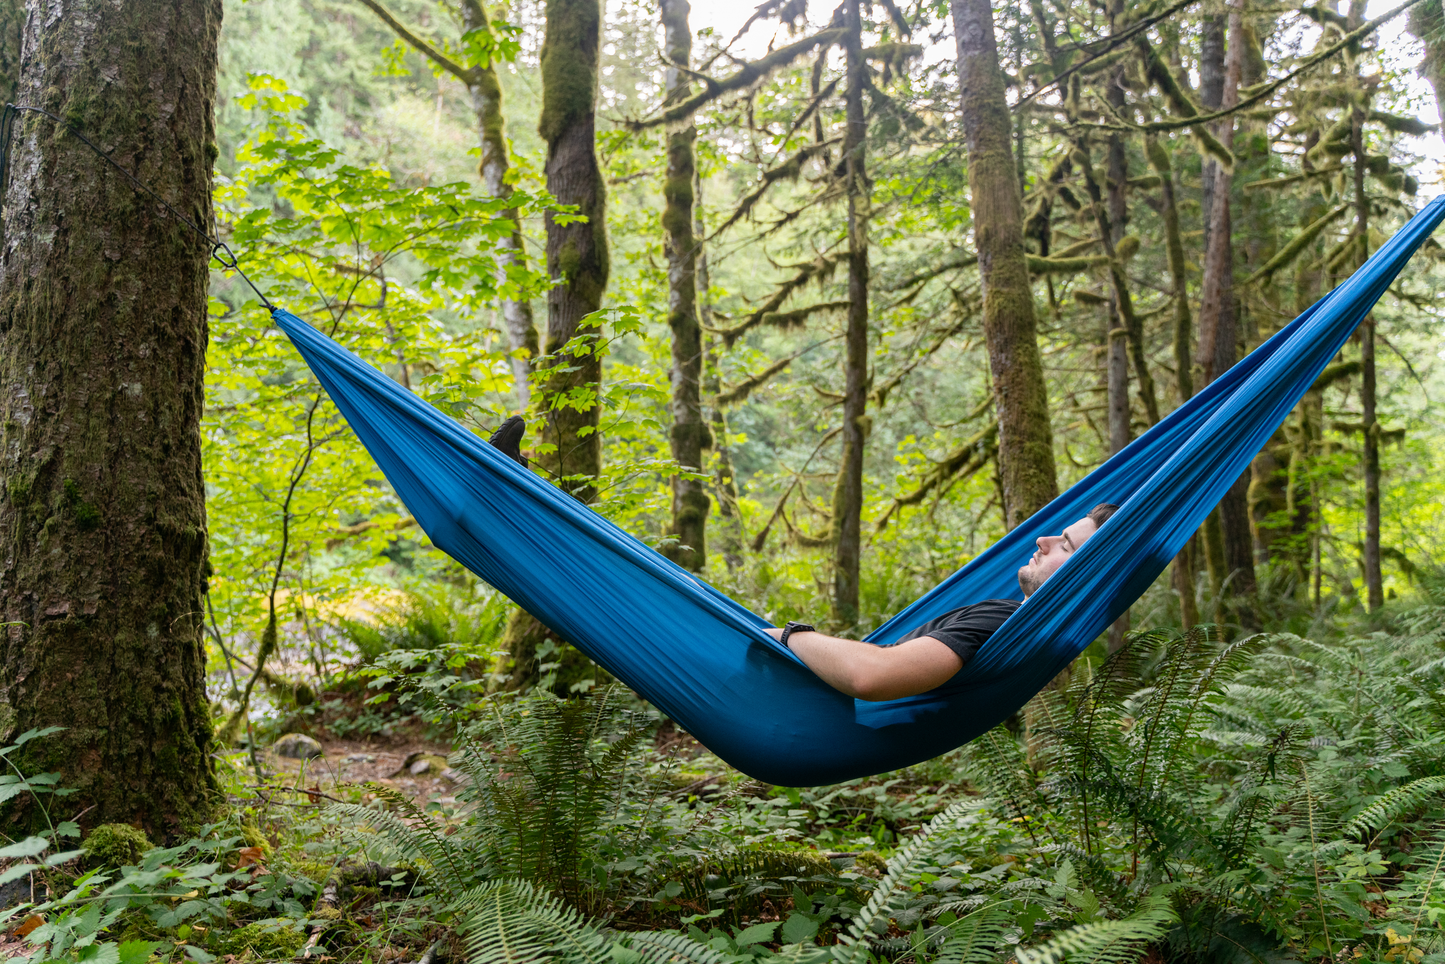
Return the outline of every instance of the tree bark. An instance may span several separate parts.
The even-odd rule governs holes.
[[[1202,288],[1199,330],[1199,359],[1206,385],[1232,366],[1237,358],[1237,310],[1233,282],[1233,258],[1230,172],[1216,163],[1212,184],[1212,198]],[[1247,628],[1256,622],[1252,604],[1256,589],[1252,533],[1249,526],[1248,491],[1250,476],[1248,470],[1235,480],[1219,504],[1219,532],[1225,573],[1221,583],[1228,593],[1243,604],[1234,607],[1233,615]],[[1228,12],[1229,40],[1224,62],[1221,107],[1229,108],[1238,102],[1244,43],[1241,12],[1233,5]],[[1226,148],[1232,148],[1234,137],[1234,118],[1227,118],[1216,125],[1215,135]]]
[[[208,756],[213,733],[204,686],[203,603],[208,567],[200,430],[207,335],[208,244],[48,119],[25,114],[16,125],[0,272],[0,398],[4,406],[3,491],[0,495],[0,606],[8,626],[0,653],[0,740],[37,726],[64,726],[62,733],[27,744],[17,764],[27,773],[58,771],[61,785],[79,791],[65,803],[88,824],[127,821],[158,837],[175,838],[205,819],[218,791]],[[17,99],[65,117],[197,225],[210,229],[219,0],[130,0],[120,3],[81,2],[58,17],[38,1],[30,4]],[[42,820],[20,797],[11,804],[17,822]]]
[[[1376,410],[1377,404],[1375,326],[1373,315],[1368,315],[1359,328],[1361,348],[1361,386],[1363,437],[1363,471],[1365,486],[1365,512],[1366,520],[1363,550],[1363,565],[1367,604],[1370,611],[1376,611],[1384,603],[1381,563],[1381,545],[1379,432]],[[1355,196],[1359,259],[1361,266],[1369,255],[1369,205],[1364,182],[1366,159],[1363,144],[1364,111],[1355,103],[1352,108],[1353,183]],[[1352,4],[1352,15],[1362,5]]]
[[[1167,148],[1154,136],[1146,141],[1146,151],[1152,167],[1161,178],[1161,215],[1165,230],[1166,249],[1171,276],[1173,308],[1173,349],[1178,405],[1192,397],[1192,321],[1187,292],[1187,267],[1182,240],[1171,161]],[[1181,622],[1186,632],[1199,622],[1195,591],[1193,556],[1193,540],[1176,556],[1172,566],[1172,581],[1180,602]]]
[[[1445,117],[1445,13],[1439,0],[1426,0],[1411,9],[1407,23],[1409,31],[1423,43],[1423,56],[1418,72],[1429,80],[1436,95],[1438,111]]]
[[[677,541],[665,551],[674,562],[694,572],[703,571],[706,561],[706,525],[711,502],[700,474],[708,435],[699,394],[703,363],[702,331],[697,312],[697,267],[699,239],[694,233],[695,140],[697,132],[691,118],[672,124],[667,130],[667,166],[663,190],[665,206],[663,213],[664,249],[668,264],[669,306],[668,322],[672,333],[672,406],[671,449],[674,460],[694,477],[674,476],[672,483],[672,521],[670,533]],[[684,101],[692,92],[686,69],[690,67],[691,38],[688,0],[662,0],[660,7],[667,59],[681,68],[666,67],[667,101]]]
[[[744,536],[739,503],[739,495],[731,459],[726,412],[717,400],[721,387],[717,365],[717,337],[705,340],[705,391],[709,400],[707,440],[711,443],[716,457],[712,481],[718,505],[719,524],[717,528],[724,561],[731,572],[742,564]],[[696,266],[696,283],[699,323],[705,329],[712,327],[708,261],[706,248],[698,250]],[[702,238],[706,236],[700,175],[694,167],[693,237]]]
[[[478,125],[481,154],[479,172],[485,194],[494,197],[509,197],[513,189],[506,179],[510,164],[505,133],[505,118],[500,80],[494,64],[472,67],[468,87]],[[510,359],[519,406],[524,409],[529,405],[532,368],[539,354],[539,340],[530,301],[522,297],[503,298],[500,306],[509,348],[514,356]],[[504,272],[525,270],[526,254],[517,211],[504,213],[517,227],[498,242],[498,262]],[[470,31],[489,27],[488,17],[479,0],[463,0],[462,7],[465,30]]]
[[[554,448],[539,460],[566,488],[584,502],[592,502],[601,461],[598,405],[576,407],[562,400],[567,393],[600,385],[600,358],[587,348],[561,361],[553,356],[579,333],[582,319],[600,308],[610,266],[605,220],[605,186],[595,153],[595,112],[601,20],[600,0],[549,0],[546,9],[546,34],[541,53],[543,104],[538,130],[547,144],[546,189],[563,205],[574,205],[585,220],[562,225],[550,212],[545,218],[548,274],[563,281],[549,291],[546,353],[549,358],[540,372],[544,396],[539,403],[547,418],[542,438]]]
[[[832,620],[839,629],[853,628],[858,622],[861,562],[861,518],[863,499],[863,457],[869,426],[866,411],[868,387],[868,297],[869,275],[868,222],[870,207],[866,170],[866,122],[863,100],[866,67],[862,51],[861,0],[846,0],[844,48],[846,53],[845,130],[843,153],[847,208],[849,305],[847,311],[845,337],[845,386],[843,403],[841,463],[833,500],[834,580]]]
[[[20,73],[20,60],[22,35],[25,19],[25,9],[23,0],[0,0],[0,91],[1,103],[15,103]]]
[[[541,397],[533,402],[544,418],[537,462],[567,491],[586,504],[594,500],[601,467],[600,405],[574,402],[574,398],[600,392],[601,364],[591,342],[563,357],[557,354],[576,336],[587,332],[579,326],[585,317],[599,309],[610,269],[605,220],[605,186],[595,153],[595,112],[601,27],[601,0],[549,0],[546,6],[544,42],[541,53],[543,104],[538,130],[547,145],[546,182],[548,191],[563,205],[573,205],[586,220],[561,225],[549,211],[545,219],[548,273],[561,281],[549,291],[546,355],[536,368],[536,385]],[[527,689],[541,677],[535,651],[543,641],[555,637],[530,614],[514,611],[503,636],[512,660],[508,688]],[[557,690],[565,696],[584,673],[603,673],[568,644],[559,660]]]
[[[1035,311],[1023,242],[1021,205],[1014,161],[1010,149],[1011,122],[995,40],[990,6],[986,0],[950,0],[958,54],[962,118],[968,156],[968,170],[975,238],[984,293],[983,316],[999,428],[998,461],[1005,522],[1010,529],[1053,499],[1058,493],[1047,392],[1037,340]]]

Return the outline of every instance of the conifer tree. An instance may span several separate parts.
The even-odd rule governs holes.
[[[17,122],[5,208],[5,256],[0,265],[0,397],[5,408],[0,525],[0,610],[8,628],[0,657],[0,741],[37,727],[64,728],[9,759],[27,774],[53,772],[77,794],[65,803],[88,824],[131,822],[158,838],[178,836],[207,818],[217,790],[210,761],[212,727],[204,683],[203,598],[209,573],[200,430],[206,357],[209,245],[175,215],[136,188],[51,119],[26,113]],[[26,25],[17,100],[63,116],[202,230],[211,228],[211,173],[216,150],[213,116],[220,0],[128,0],[89,7],[87,15],[45,16],[33,9]]]

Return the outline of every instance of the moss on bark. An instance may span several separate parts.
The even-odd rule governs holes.
[[[48,120],[25,114],[17,130],[8,195],[4,262],[0,264],[0,398],[4,436],[0,506],[0,608],[9,624],[0,651],[1,740],[32,727],[63,725],[63,733],[28,744],[19,765],[28,772],[53,771],[79,792],[65,802],[90,825],[118,822],[140,826],[157,839],[181,835],[208,816],[217,789],[208,756],[212,737],[200,616],[207,569],[207,542],[199,431],[206,342],[208,245]],[[93,5],[84,16],[30,19],[17,98],[64,116],[180,210],[209,225],[219,0],[159,0],[145,4]],[[17,827],[38,818],[18,797],[5,816]]]
[[[985,0],[950,0],[958,53],[962,117],[968,156],[968,172],[976,246],[984,288],[983,311],[999,429],[999,474],[1007,524],[1011,528],[1058,495],[1048,401],[1037,339],[1035,310],[1023,245],[1021,202],[1010,140],[1012,127],[993,29],[991,8]]]
[[[671,330],[671,455],[685,471],[700,473],[709,436],[701,405],[701,383],[703,363],[702,331],[697,312],[697,268],[700,240],[694,233],[695,129],[690,116],[671,124],[667,136],[667,165],[663,186],[664,208],[662,219],[669,291],[668,323]],[[706,562],[706,525],[711,502],[702,479],[678,476],[672,479],[672,518],[669,533],[675,541],[664,552],[675,562],[691,571],[702,571]],[[668,60],[684,69],[690,65],[691,39],[687,0],[663,0],[659,8]],[[683,101],[690,95],[691,87],[685,70],[669,67],[666,76],[668,102]]]
[[[587,220],[561,224],[550,212],[545,218],[548,274],[562,280],[548,292],[548,316],[545,355],[535,374],[541,398],[533,400],[542,417],[541,438],[545,446],[537,461],[562,487],[588,504],[596,497],[595,480],[601,469],[600,407],[574,403],[576,398],[600,395],[601,359],[587,347],[566,357],[556,354],[580,333],[583,318],[599,309],[610,271],[605,220],[605,186],[595,153],[595,107],[601,19],[601,0],[550,0],[546,7],[546,32],[542,50],[543,103],[539,131],[547,143],[546,186],[559,203],[573,206]],[[537,644],[550,633],[528,613],[517,613],[504,633],[518,687],[529,685]]]

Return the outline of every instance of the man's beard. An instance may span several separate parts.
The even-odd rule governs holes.
[[[1018,580],[1025,597],[1030,596],[1040,588],[1043,580],[1033,571],[1031,566],[1025,566],[1019,570],[1018,576]]]

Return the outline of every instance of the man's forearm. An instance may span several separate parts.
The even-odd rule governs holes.
[[[878,647],[860,641],[830,636],[816,631],[794,632],[789,638],[788,645],[811,670],[832,687],[856,698],[870,698],[861,695],[872,667],[872,656]]]
[[[788,640],[789,648],[817,675],[830,686],[850,696],[869,701],[889,700],[930,690],[951,678],[963,666],[963,661],[942,642],[932,637],[921,637],[889,647],[809,631],[792,633]],[[767,630],[775,638],[781,637],[781,629]]]

